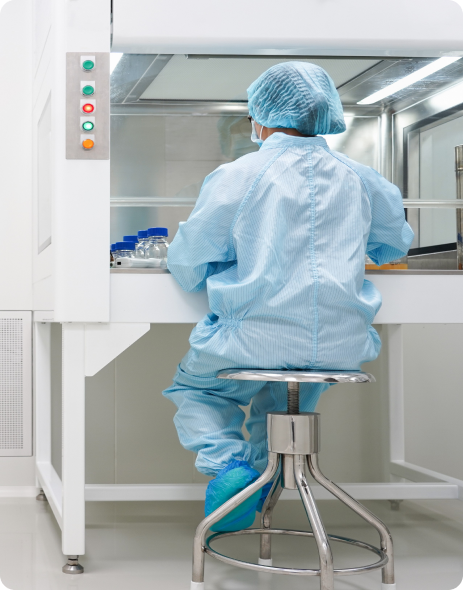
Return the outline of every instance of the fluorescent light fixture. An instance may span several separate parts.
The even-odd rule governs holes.
[[[112,74],[112,73],[116,67],[122,57],[123,53],[110,53],[110,74]]]
[[[460,57],[443,57],[438,59],[409,75],[361,100],[356,104],[372,104],[377,102],[386,97],[391,95],[440,70],[460,59]]]

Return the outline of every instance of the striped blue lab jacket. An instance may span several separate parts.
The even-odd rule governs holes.
[[[362,363],[376,359],[380,349],[379,337],[371,325],[381,305],[381,294],[364,276],[365,252],[378,266],[407,254],[414,234],[405,220],[400,191],[375,171],[329,149],[322,137],[307,138],[275,133],[266,140],[260,150],[221,166],[206,178],[196,205],[187,222],[182,223],[169,249],[168,268],[185,291],[197,291],[207,287],[211,313],[192,331],[190,352],[182,362],[182,369],[191,374],[212,375],[222,368],[253,368],[358,369]]]

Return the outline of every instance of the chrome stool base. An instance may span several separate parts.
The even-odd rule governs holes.
[[[228,557],[218,552],[211,547],[211,543],[216,540],[227,537],[243,535],[251,535],[255,534],[262,535],[285,535],[307,537],[314,538],[314,533],[307,531],[298,531],[282,529],[246,529],[234,532],[217,533],[209,537],[206,541],[204,551],[209,555],[225,563],[250,570],[269,573],[305,576],[320,576],[320,569],[308,569],[277,567],[270,563],[268,564],[263,562],[273,562],[273,560],[260,558],[258,564],[243,561]],[[387,555],[379,549],[367,543],[334,535],[327,535],[328,540],[357,546],[370,551],[381,557],[378,561],[370,565],[334,570],[334,576],[352,575],[383,568],[388,561]]]
[[[366,508],[323,475],[318,464],[320,417],[317,413],[299,413],[299,382],[349,382],[361,383],[375,380],[370,375],[363,373],[319,372],[315,373],[292,371],[234,371],[218,374],[219,378],[251,380],[258,376],[262,380],[288,381],[288,413],[276,412],[267,414],[268,462],[266,470],[257,480],[225,503],[201,522],[196,531],[193,550],[193,574],[191,590],[204,590],[204,570],[206,554],[226,563],[242,568],[265,573],[320,577],[320,590],[334,590],[334,577],[359,574],[382,568],[382,590],[395,590],[392,538],[386,526]],[[375,528],[380,535],[381,545],[380,549],[362,541],[327,534],[305,475],[306,466],[314,480]],[[320,569],[298,569],[273,566],[271,554],[271,535],[287,535],[315,538],[320,564]],[[274,483],[262,509],[261,528],[219,533],[215,533],[206,539],[208,529],[273,479]],[[273,511],[284,488],[298,490],[311,526],[312,531],[297,531],[271,528]],[[215,540],[240,535],[260,535],[260,554],[258,564],[238,560],[217,552],[211,545]],[[375,563],[363,566],[340,569],[334,569],[330,541],[348,544],[370,551],[380,558]]]

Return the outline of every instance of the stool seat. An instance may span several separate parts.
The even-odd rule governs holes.
[[[302,382],[315,383],[364,383],[376,381],[373,375],[359,371],[328,371],[288,370],[245,369],[230,369],[218,373],[216,378],[225,379],[256,381]]]

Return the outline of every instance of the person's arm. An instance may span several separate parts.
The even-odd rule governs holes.
[[[223,165],[206,178],[203,185],[195,207],[187,221],[179,224],[179,229],[168,250],[168,268],[182,288],[186,291],[192,292],[201,290],[205,285],[207,277],[224,270],[236,259],[231,239],[231,229],[240,201],[237,188],[227,167]]]
[[[367,253],[373,262],[379,266],[400,258],[406,255],[412,242],[414,234],[406,220],[400,190],[371,168],[362,176],[370,198],[372,215],[371,226],[367,246]]]

